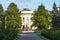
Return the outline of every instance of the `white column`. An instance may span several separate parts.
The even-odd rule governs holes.
[[[25,28],[26,26],[26,17],[24,17],[25,21],[24,19],[25,23],[24,21],[25,24]]]
[[[31,17],[29,17],[29,30],[31,30]]]
[[[23,17],[21,17],[21,20],[23,24]]]

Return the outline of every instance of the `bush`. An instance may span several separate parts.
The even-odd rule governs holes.
[[[0,30],[0,40],[13,40],[17,37],[18,33],[18,31],[14,30],[8,31],[10,30],[5,29],[7,30]],[[21,34],[21,31],[20,32]]]
[[[60,30],[43,30],[42,32],[41,30],[41,35],[42,35],[49,39],[54,40],[60,40]]]

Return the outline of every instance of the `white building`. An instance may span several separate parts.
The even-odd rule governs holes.
[[[26,30],[31,30],[33,28],[31,26],[33,22],[32,22],[31,18],[34,16],[32,14],[35,12],[33,10],[23,9],[21,12],[21,16],[22,24],[21,29]]]

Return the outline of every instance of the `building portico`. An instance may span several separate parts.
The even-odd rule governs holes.
[[[31,19],[32,17],[33,11],[28,10],[30,11],[26,10],[27,11],[24,10],[22,11],[21,12],[21,16],[22,24],[21,29],[26,30],[31,30],[33,28],[31,27],[32,23]]]

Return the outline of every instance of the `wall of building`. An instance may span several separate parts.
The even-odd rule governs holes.
[[[31,18],[33,17],[32,13],[33,15],[33,11],[21,11],[21,14],[22,26],[21,28],[24,30],[31,30],[31,26],[33,22],[32,22]],[[24,28],[23,29],[23,27],[24,27]]]

